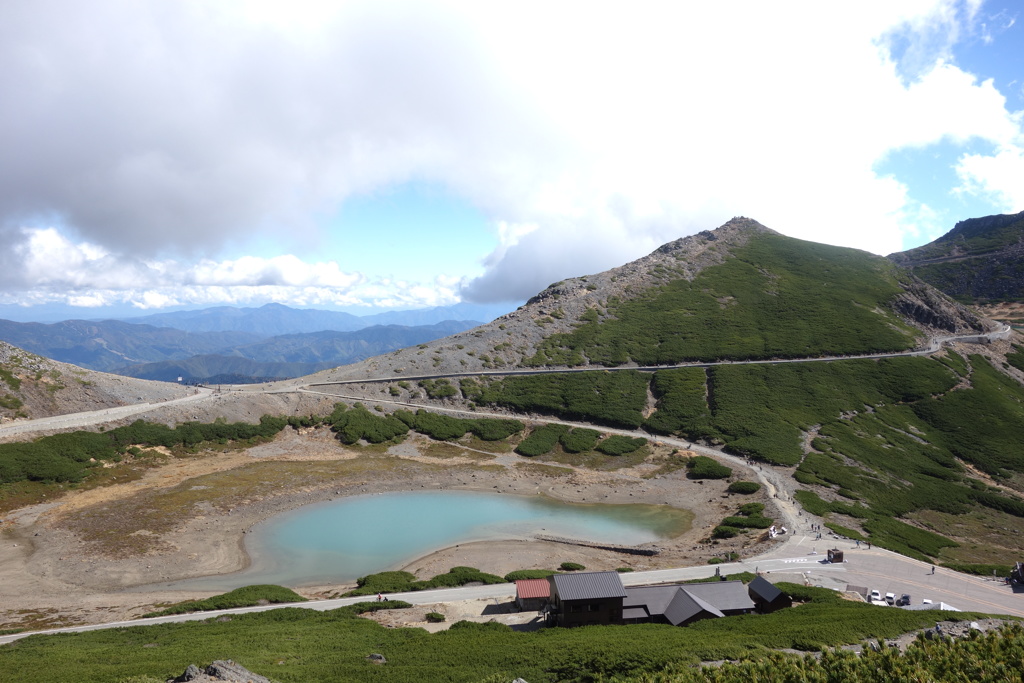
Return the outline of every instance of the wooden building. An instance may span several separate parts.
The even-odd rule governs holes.
[[[551,592],[549,615],[549,620],[560,626],[572,626],[622,623],[623,601],[627,594],[617,572],[591,572],[572,574],[557,574],[549,577]]]

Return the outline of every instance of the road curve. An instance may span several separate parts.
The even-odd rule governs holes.
[[[790,533],[784,541],[763,555],[731,563],[635,572],[619,575],[626,587],[680,582],[713,576],[717,570],[724,574],[743,572],[759,572],[774,581],[796,581],[841,590],[852,584],[897,594],[912,594],[916,605],[924,598],[945,602],[963,610],[1024,617],[1024,594],[1014,594],[1009,586],[981,577],[970,576],[942,569],[931,575],[929,565],[883,549],[865,550],[845,540],[813,541],[813,534],[808,533]],[[324,611],[373,600],[372,596],[357,597],[248,607],[18,633],[0,636],[0,646],[29,636],[76,633],[108,629],[205,620],[230,615],[260,612],[291,607]],[[389,594],[390,599],[422,605],[483,599],[509,603],[516,596],[514,583]],[[819,551],[830,545],[844,549],[848,559],[842,564],[825,563]]]
[[[812,518],[804,516],[789,495],[783,475],[721,451],[670,437],[655,437],[659,440],[752,469],[759,481],[776,500],[784,524],[792,531],[783,542],[764,554],[739,562],[716,565],[723,574],[744,571],[786,574],[796,571],[808,582],[863,585],[898,594],[928,591],[930,599],[951,602],[962,608],[1024,617],[1024,596],[998,583],[945,570],[933,575],[924,570],[925,564],[879,548],[864,552],[844,540],[810,541],[809,528]],[[71,633],[165,623],[203,620],[219,616],[294,607],[324,611],[367,600],[366,596],[281,605],[269,605],[18,633],[0,636],[0,645],[33,635]],[[203,400],[213,393],[203,388],[197,394],[161,403],[148,403],[24,421],[0,427],[0,437],[42,430],[81,427],[148,411],[160,406]],[[908,352],[841,357],[708,363],[607,369],[649,371],[686,367],[710,367],[718,365],[771,364],[930,355],[952,341],[976,342],[1008,338],[1013,329],[1007,324],[1002,330],[978,335],[962,335],[932,338],[926,348]],[[515,594],[514,583],[498,585],[393,594],[388,597],[418,605],[474,599],[510,600]],[[311,387],[446,377],[581,372],[593,369],[482,372],[416,377],[379,378],[299,385],[293,391],[422,408],[422,405],[379,399],[343,396]],[[628,573],[621,578],[629,586],[680,581],[710,576],[715,570],[711,565]],[[821,564],[816,548],[845,543],[856,560],[839,565]],[[508,417],[504,415],[431,406],[432,410],[481,416]],[[530,418],[539,421],[588,427],[592,425],[544,418]],[[604,432],[650,436],[646,433],[601,427]]]

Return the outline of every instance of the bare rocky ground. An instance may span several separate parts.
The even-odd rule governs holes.
[[[539,463],[508,453],[487,454],[482,449],[441,447],[418,435],[391,449],[342,447],[325,428],[298,432],[289,428],[273,441],[246,451],[202,454],[184,459],[172,459],[125,483],[68,494],[56,501],[18,510],[3,517],[0,548],[0,628],[32,627],[104,622],[138,616],[158,605],[207,596],[211,593],[146,588],[150,584],[237,571],[248,563],[242,544],[245,532],[258,522],[294,507],[347,495],[399,490],[446,489],[476,490],[521,495],[544,495],[571,502],[669,504],[694,513],[691,531],[660,544],[664,552],[651,558],[559,543],[523,539],[459,545],[411,562],[406,569],[425,579],[456,566],[471,566],[500,575],[521,568],[557,568],[562,561],[576,561],[594,570],[631,567],[637,570],[704,563],[713,555],[733,550],[748,556],[767,548],[767,542],[745,539],[717,545],[701,543],[711,528],[749,498],[725,494],[726,481],[699,483],[686,479],[671,448],[657,445],[643,462],[605,472],[558,463]],[[338,593],[351,586],[335,585],[301,588],[310,597]],[[221,403],[229,417],[254,409],[239,398]],[[158,514],[161,505],[173,505],[174,519],[166,520]],[[253,477],[254,468],[275,468],[267,478]],[[295,398],[293,408],[312,408],[302,401],[318,399]],[[281,472],[291,473],[287,483],[282,483]]]
[[[41,417],[151,402],[160,402],[189,395],[194,390],[176,384],[143,380],[87,370],[39,356],[4,342],[0,341],[0,369],[10,376],[0,376],[0,399],[7,395],[17,401],[0,407],[0,426],[21,419]]]

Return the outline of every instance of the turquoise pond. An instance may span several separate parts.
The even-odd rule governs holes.
[[[567,504],[539,496],[531,497],[457,491],[431,491],[355,496],[307,506],[276,516],[247,533],[245,546],[252,562],[250,568],[234,574],[176,582],[172,587],[217,590],[266,583],[294,586],[347,582],[368,574],[398,568],[432,551],[472,541],[529,538],[542,534],[595,542],[631,545],[675,537],[689,528],[691,513],[666,506]]]

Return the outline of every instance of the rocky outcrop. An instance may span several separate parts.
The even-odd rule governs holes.
[[[270,679],[252,672],[231,660],[216,660],[203,670],[193,664],[189,665],[181,676],[173,679],[167,683],[184,683],[188,682],[201,683],[221,682],[236,683],[273,683]]]
[[[913,322],[928,329],[951,333],[966,333],[987,330],[985,321],[966,307],[942,295],[939,291],[916,278],[912,278],[906,286],[905,292],[897,297],[893,304],[893,308],[904,317]]]

